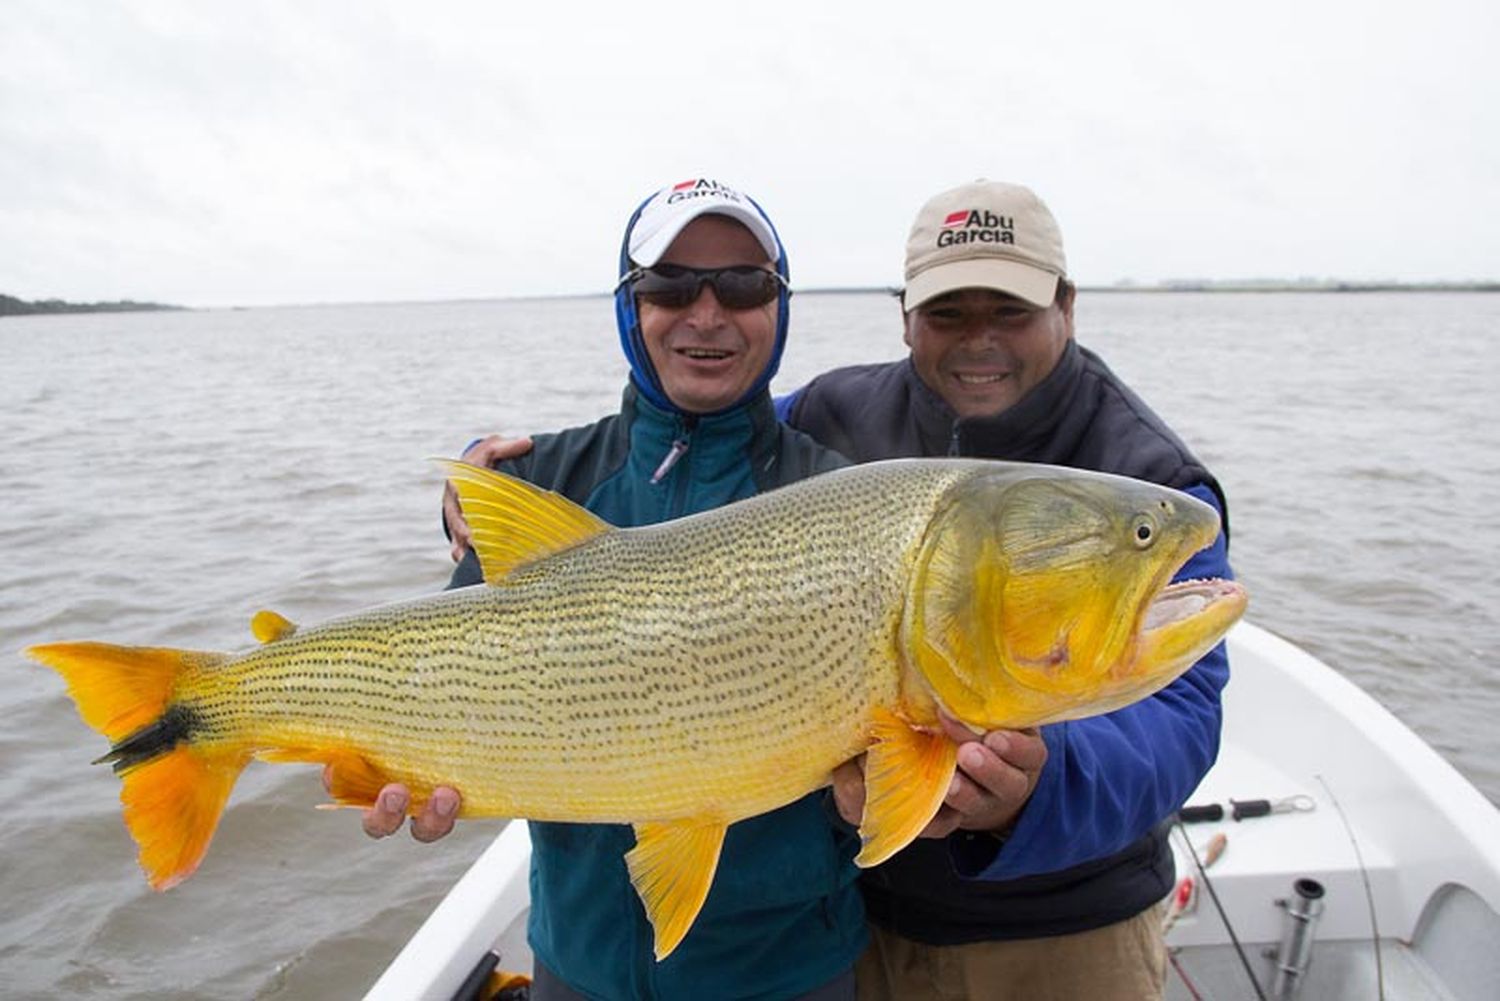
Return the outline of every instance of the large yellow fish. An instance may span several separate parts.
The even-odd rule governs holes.
[[[1178,567],[1217,535],[1215,511],[1185,494],[1134,480],[1052,467],[965,460],[900,460],[848,468],[678,522],[617,530],[565,499],[504,475],[451,462],[488,584],[362,612],[302,631],[269,611],[251,622],[262,645],[235,655],[73,642],[32,647],[27,653],[63,674],[84,720],[114,742],[105,757],[123,777],[124,817],[152,886],[165,890],[199,865],[236,778],[251,758],[330,764],[332,795],[341,804],[368,805],[387,781],[408,783],[415,813],[439,783],[461,789],[464,815],[633,823],[638,843],[625,857],[664,958],[686,934],[710,887],[727,825],[786,804],[828,783],[835,765],[869,751],[860,865],[878,864],[911,841],[940,807],[955,768],[956,746],[935,727],[939,707],[976,730],[1030,726],[1108,711],[1154,692],[1197,661],[1244,611],[1245,591],[1228,581],[1167,584]]]

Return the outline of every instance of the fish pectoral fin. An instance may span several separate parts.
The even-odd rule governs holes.
[[[656,960],[663,960],[675,949],[689,929],[705,901],[715,873],[727,828],[725,822],[709,819],[690,819],[666,823],[643,823],[635,825],[636,845],[625,857],[631,880],[643,904],[654,931]]]
[[[609,523],[563,496],[506,474],[452,460],[437,459],[457,492],[486,583],[496,584],[518,567],[571,548],[613,529]]]
[[[865,772],[866,799],[859,829],[863,845],[854,862],[863,868],[882,863],[911,842],[934,817],[947,794],[956,768],[957,746],[948,737],[919,730],[892,713],[877,708],[874,729],[875,741],[867,753]]]
[[[349,807],[368,808],[374,805],[379,791],[395,779],[357,752],[326,748],[276,748],[257,751],[254,757],[263,761],[278,763],[315,763],[327,766],[327,786],[335,807]],[[429,790],[424,790],[420,798],[416,789],[411,789],[409,813],[418,812]]]
[[[297,629],[296,625],[275,611],[262,609],[253,616],[251,622],[251,631],[256,640],[262,644],[268,644],[292,635]]]

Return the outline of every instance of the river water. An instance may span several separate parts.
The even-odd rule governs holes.
[[[249,616],[267,606],[303,623],[441,587],[450,567],[438,520],[439,477],[425,457],[456,454],[473,436],[582,423],[615,407],[624,378],[608,298],[586,298],[0,318],[0,799],[13,810],[0,833],[0,996],[297,998],[358,995],[501,824],[472,821],[439,846],[366,841],[354,813],[311,810],[323,795],[314,769],[252,765],[240,782],[208,858],[195,877],[164,896],[147,889],[119,815],[116,778],[88,762],[105,744],[79,721],[57,678],[18,654],[34,641],[84,639],[217,650],[247,645]],[[1494,801],[1500,802],[1500,572],[1500,438],[1493,372],[1500,357],[1500,296],[1477,294],[1172,294],[1082,292],[1078,308],[1079,340],[1103,354],[1217,472],[1231,499],[1234,565],[1252,593],[1251,618],[1329,661],[1413,727]],[[783,392],[831,365],[902,355],[897,307],[887,296],[807,293],[794,300],[793,340],[775,388]]]

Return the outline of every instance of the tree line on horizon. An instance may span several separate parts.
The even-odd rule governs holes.
[[[172,310],[185,308],[178,306],[128,300],[120,300],[111,302],[73,303],[58,299],[28,301],[0,293],[0,316],[39,314]]]

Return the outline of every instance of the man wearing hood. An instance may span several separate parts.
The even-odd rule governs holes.
[[[615,305],[618,329],[631,372],[619,412],[591,425],[534,437],[530,453],[494,467],[564,495],[618,527],[653,524],[717,507],[846,463],[840,456],[777,421],[767,387],[778,366],[786,340],[789,296],[787,258],[770,220],[750,197],[712,179],[693,179],[662,189],[644,202],[626,226]],[[622,861],[635,842],[629,825],[532,823],[531,907],[527,935],[537,962],[532,998],[766,998],[853,999],[853,965],[868,940],[852,861],[858,838],[834,821],[821,790],[787,806],[730,826],[711,891],[688,936],[666,960],[654,962],[652,930]],[[389,786],[364,822],[373,837],[392,833],[404,822],[405,790]],[[420,841],[441,836],[450,828],[458,797],[444,789],[435,808],[412,822]],[[450,587],[477,584],[483,577],[472,549],[456,569]]]

